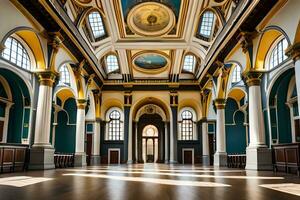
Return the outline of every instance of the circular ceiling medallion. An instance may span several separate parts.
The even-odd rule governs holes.
[[[169,63],[167,57],[161,54],[153,52],[149,52],[147,53],[143,53],[139,55],[136,56],[133,60],[133,65],[143,71],[150,72],[157,72],[162,70],[160,69],[164,69],[168,64]]]
[[[158,3],[154,2],[147,2],[136,5],[134,8],[133,7],[130,11],[127,18],[127,23],[130,29],[134,32],[139,35],[148,36],[160,36],[165,34],[172,30],[175,24],[175,16],[172,10],[163,4]]]

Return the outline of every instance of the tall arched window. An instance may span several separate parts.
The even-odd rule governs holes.
[[[232,76],[232,83],[236,83],[241,81],[241,70],[240,66],[236,66],[234,69]]]
[[[109,115],[109,119],[110,121],[108,123],[108,140],[122,140],[121,129],[121,123],[120,118],[121,120],[121,115],[119,111],[113,109]]]
[[[201,19],[199,27],[198,34],[203,36],[207,38],[210,38],[212,33],[214,21],[215,17],[213,12],[211,11],[205,11],[202,16]]]
[[[106,67],[107,73],[110,73],[118,70],[119,68],[118,59],[116,55],[108,55],[106,58]]]
[[[61,66],[59,70],[60,76],[59,84],[62,85],[69,85],[70,87],[70,74],[68,69],[66,65],[62,65],[64,66]]]
[[[29,70],[31,69],[31,65],[30,60],[28,53],[22,44],[16,39],[12,37],[8,37],[6,41],[5,42],[5,48],[2,54],[2,57],[7,60],[13,63],[22,68]]]
[[[186,55],[184,59],[183,69],[184,71],[193,73],[195,69],[196,65],[196,60],[195,56],[191,55]]]
[[[280,65],[283,61],[287,59],[287,56],[285,55],[285,51],[288,45],[287,40],[284,38],[283,38],[276,44],[272,50],[272,52],[270,56],[269,66],[270,68],[271,69]]]
[[[99,12],[95,11],[94,11],[90,13],[88,17],[89,21],[93,34],[95,38],[95,39],[105,36],[105,30],[102,18]]]
[[[181,130],[181,139],[184,140],[193,140],[193,115],[190,111],[186,110],[184,111],[183,111],[181,115],[182,119]]]

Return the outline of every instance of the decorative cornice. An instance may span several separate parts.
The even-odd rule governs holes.
[[[300,43],[296,43],[290,46],[286,49],[286,54],[287,56],[292,58],[295,62],[300,59]]]
[[[263,73],[264,72],[256,71],[249,71],[244,74],[243,75],[243,76],[248,87],[255,86],[259,86],[261,84],[261,80]]]
[[[58,73],[54,71],[48,70],[44,70],[46,71],[38,71],[34,73],[37,75],[40,85],[44,85],[47,86],[52,87],[56,80],[59,76],[59,73]]]
[[[225,109],[226,103],[226,99],[218,98],[214,100],[214,103],[216,107],[216,109]]]

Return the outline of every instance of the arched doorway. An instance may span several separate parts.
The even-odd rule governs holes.
[[[142,134],[143,154],[143,159],[144,163],[153,163],[158,162],[158,139],[159,141],[158,134],[158,130],[156,126],[152,125],[148,125],[144,127]]]

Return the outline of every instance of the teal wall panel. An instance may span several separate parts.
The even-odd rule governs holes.
[[[246,147],[246,128],[243,123],[244,123],[244,113],[238,110],[238,106],[235,100],[228,98],[226,105],[225,112],[225,120],[226,124],[225,128],[226,134],[226,150],[228,154],[233,154],[237,153],[242,154],[240,153],[245,153]]]

